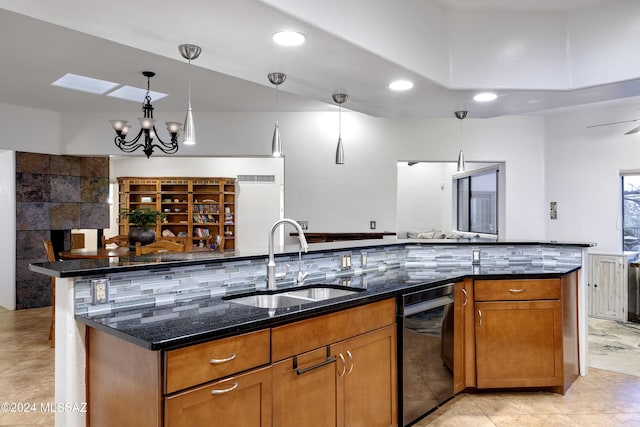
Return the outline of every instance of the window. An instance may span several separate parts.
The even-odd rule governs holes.
[[[622,205],[623,227],[622,241],[623,243],[623,251],[636,251],[640,249],[640,175],[622,175]]]
[[[456,226],[457,231],[498,235],[498,175],[499,169],[496,165],[491,167],[476,170],[453,176]]]

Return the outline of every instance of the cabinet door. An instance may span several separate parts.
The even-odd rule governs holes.
[[[463,282],[456,283],[454,289],[454,329],[453,338],[454,340],[453,367],[454,393],[458,393],[468,387],[475,387],[475,352],[474,329],[473,279],[468,279]]]
[[[397,409],[397,387],[396,342],[396,326],[392,325],[339,343],[334,347],[338,356],[337,370],[338,382],[338,426],[359,427],[368,427],[397,425],[398,420]]]
[[[272,406],[271,367],[251,371],[241,375],[216,382],[173,396],[166,398],[165,415],[165,427],[184,427],[218,425],[228,427],[266,427],[271,426]]]
[[[297,427],[301,426],[318,427],[336,427],[336,363],[335,354],[327,354],[327,347],[316,350],[283,360],[272,365],[273,381],[273,425],[280,427]]]
[[[562,312],[560,300],[545,301],[497,302],[480,302],[475,304],[476,312],[476,352],[477,388],[526,387],[537,387],[558,386],[562,384],[563,375],[562,340]]]
[[[590,299],[589,304],[589,315],[596,317],[617,320],[625,320],[624,305],[625,300],[624,293],[626,284],[624,266],[625,261],[623,256],[609,255],[590,255],[590,261],[589,294]]]

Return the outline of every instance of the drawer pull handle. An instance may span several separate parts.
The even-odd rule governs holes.
[[[509,292],[512,293],[520,293],[525,292],[525,289],[509,289]]]
[[[225,389],[219,390],[213,389],[215,390],[211,390],[211,394],[214,395],[224,394],[230,392],[234,390],[238,387],[239,384],[236,382],[230,387]]]
[[[209,363],[212,364],[218,364],[228,362],[234,360],[237,356],[237,354],[235,353],[230,356],[226,358],[220,359],[210,359]]]
[[[464,301],[462,305],[465,306],[467,305],[468,301],[468,294],[466,290],[463,287],[462,292],[464,296]]]
[[[336,358],[331,356],[330,355],[330,347],[326,346],[327,356],[325,360],[315,365],[310,366],[306,368],[298,369],[297,362],[297,356],[293,356],[293,368],[297,375],[301,375],[305,373],[332,363],[336,362]]]
[[[482,324],[482,313],[480,309],[478,310],[479,322],[479,326],[483,325]]]

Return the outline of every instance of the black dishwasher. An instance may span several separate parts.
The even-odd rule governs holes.
[[[401,426],[411,425],[453,396],[453,358],[454,284],[446,284],[438,287],[406,294],[399,297],[398,305],[398,385],[399,393],[398,406]]]

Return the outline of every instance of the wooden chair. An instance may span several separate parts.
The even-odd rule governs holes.
[[[181,243],[173,242],[164,240],[166,241],[159,241],[143,246],[138,242],[136,242],[136,257],[144,254],[173,253],[185,252],[185,244]]]
[[[191,239],[187,236],[163,236],[159,238],[158,237],[157,242],[163,241],[167,241],[172,242],[183,244],[185,248],[185,252],[190,252],[192,247]]]
[[[55,347],[55,278],[51,276],[51,298],[52,312],[50,325],[49,336],[50,347]],[[44,239],[43,243],[48,263],[49,262],[55,262],[56,258],[53,246],[51,240]]]
[[[115,244],[119,247],[128,247],[129,245],[128,236],[126,235],[117,235],[110,238],[106,238],[103,234],[102,239],[102,248],[105,249],[107,244]]]

